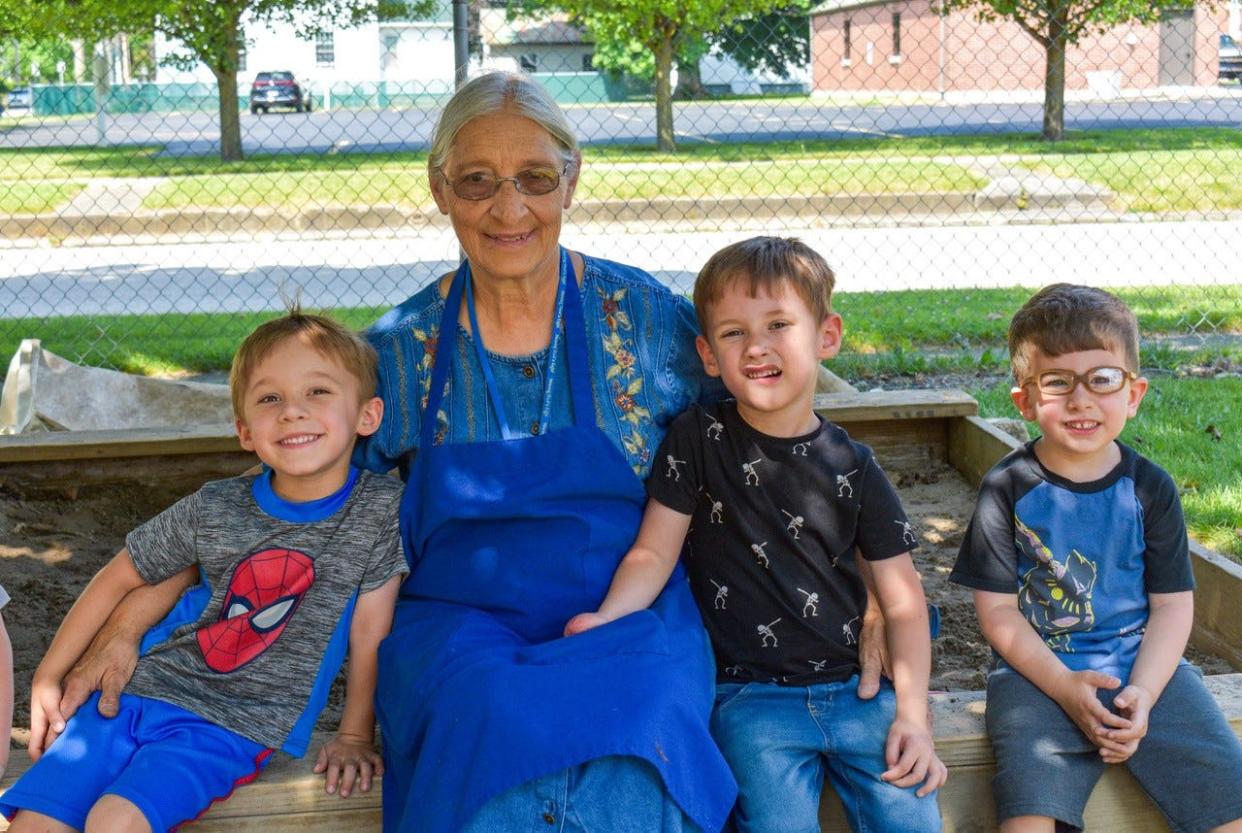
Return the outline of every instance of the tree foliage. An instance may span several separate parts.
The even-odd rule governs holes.
[[[1064,96],[1066,50],[1085,36],[1125,23],[1155,23],[1167,11],[1193,9],[1196,0],[1167,0],[1163,2],[1148,0],[942,0],[947,8],[973,8],[982,20],[1013,20],[1045,49],[1046,57],[1043,138],[1054,141],[1064,137]]]
[[[707,39],[711,47],[732,58],[741,67],[751,72],[768,72],[783,78],[789,78],[791,68],[809,65],[810,57],[808,6],[806,2],[794,2],[765,13],[738,19],[709,35]]]
[[[180,43],[185,51],[160,58],[166,62],[182,66],[200,62],[211,70],[217,81],[221,132],[220,155],[226,161],[242,159],[237,81],[237,71],[243,43],[243,24],[268,25],[275,22],[291,23],[304,37],[373,20],[430,14],[437,0],[3,0],[0,16],[0,32],[15,26],[34,35],[93,41],[105,39],[121,32],[159,32],[169,39]]]
[[[641,75],[647,66],[655,79],[658,147],[665,152],[675,150],[672,102],[672,69],[682,50],[704,50],[708,35],[737,20],[767,13],[788,4],[788,0],[633,0],[622,3],[611,0],[526,0],[510,7],[512,13],[532,13],[554,9],[562,10],[593,34],[596,45],[596,64],[604,67],[623,68]]]

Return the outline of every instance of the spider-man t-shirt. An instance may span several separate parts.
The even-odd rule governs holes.
[[[397,511],[403,485],[394,478],[354,470],[340,493],[323,500],[307,521],[304,504],[280,505],[263,474],[212,482],[128,534],[127,547],[137,571],[148,583],[156,583],[196,564],[211,596],[196,618],[179,627],[141,658],[126,692],[171,703],[266,746],[301,755],[345,653],[353,608],[358,595],[375,589],[407,569],[400,543]]]

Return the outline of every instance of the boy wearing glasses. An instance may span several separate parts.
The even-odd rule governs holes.
[[[1242,747],[1204,685],[1199,671],[1181,659],[1193,620],[1193,579],[1177,487],[1167,473],[1116,439],[1148,390],[1147,380],[1138,375],[1139,332],[1135,316],[1119,299],[1099,289],[1058,283],[1039,291],[1015,314],[1009,329],[1015,405],[1026,420],[1037,422],[1042,436],[1007,456],[986,476],[951,579],[973,588],[979,623],[996,656],[988,681],[986,722],[997,762],[993,787],[1002,833],[1040,833],[1083,828],[1083,808],[1105,765],[1124,763],[1177,831],[1242,831]]]

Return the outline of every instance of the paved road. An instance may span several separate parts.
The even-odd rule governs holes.
[[[37,247],[0,244],[0,318],[60,316],[69,314],[260,310],[281,308],[281,297],[300,287],[306,306],[388,306],[412,293],[456,262],[457,244],[448,228],[417,236],[322,239],[272,238],[249,241],[94,247]],[[891,290],[920,288],[1034,286],[1060,279],[1099,285],[1242,284],[1242,221],[1221,221],[842,229],[781,229],[781,233],[796,234],[827,255],[839,275],[838,286],[843,291]],[[710,232],[603,233],[567,227],[563,239],[573,248],[645,267],[672,286],[686,290],[709,253],[754,231]]]
[[[715,142],[884,135],[973,134],[1039,130],[1042,119],[1041,103],[889,104],[875,106],[769,103],[756,100],[730,103],[689,103],[677,105],[675,124],[681,139]],[[407,150],[425,148],[439,111],[418,108],[400,111],[348,111],[260,115],[240,114],[246,153]],[[1177,100],[1155,99],[1067,103],[1067,127],[1074,129],[1174,126],[1242,126],[1242,85],[1215,89],[1212,97]],[[171,155],[205,155],[217,152],[217,119],[212,113],[111,115],[107,118],[107,141],[116,144],[159,144]],[[651,105],[604,105],[568,107],[567,114],[586,143],[654,142],[654,110]],[[95,119],[80,117],[13,126],[0,134],[0,148],[95,145],[97,137]]]

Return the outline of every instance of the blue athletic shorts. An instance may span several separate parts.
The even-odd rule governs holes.
[[[1176,670],[1150,714],[1148,732],[1133,755],[1124,764],[1161,811],[1175,833],[1199,833],[1242,817],[1242,745],[1204,684],[1199,669],[1184,663]],[[1028,814],[1056,818],[1058,830],[1083,828],[1083,809],[1105,766],[1096,749],[1058,705],[1022,676],[1011,671],[994,672],[988,679],[986,723],[998,766],[993,785],[999,821]],[[1109,708],[1118,690],[1100,692],[1100,700]]]
[[[82,831],[89,811],[104,794],[115,794],[137,805],[154,831],[171,830],[200,816],[214,802],[226,799],[236,786],[252,781],[269,759],[271,750],[176,706],[148,698],[122,694],[118,716],[108,720],[97,713],[98,692],[67,722],[66,730],[25,774],[0,797],[0,813],[11,820],[18,811],[27,808]]]

